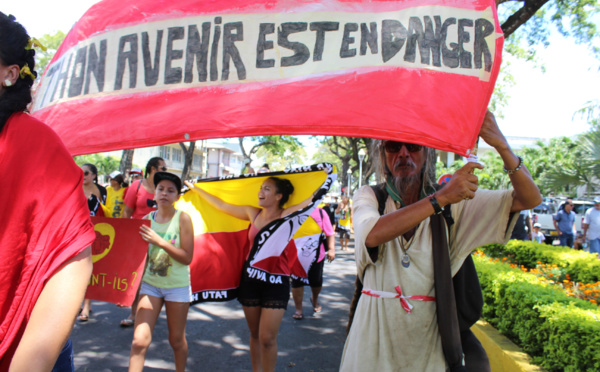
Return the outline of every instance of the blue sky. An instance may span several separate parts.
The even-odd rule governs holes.
[[[579,117],[573,118],[574,113],[590,100],[600,100],[600,61],[592,56],[584,46],[577,45],[571,40],[558,37],[552,39],[550,47],[539,51],[540,60],[547,66],[545,74],[531,63],[517,61],[512,64],[512,70],[517,85],[509,91],[509,105],[504,111],[504,118],[499,120],[500,127],[507,136],[535,137],[549,138],[559,136],[571,136],[587,131],[589,127],[585,120]],[[2,5],[2,12],[14,14],[33,37],[60,30],[67,32],[79,18],[96,0],[34,0],[34,2],[21,2],[13,1]]]

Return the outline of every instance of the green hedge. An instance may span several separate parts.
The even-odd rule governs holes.
[[[483,317],[501,332],[514,340],[532,357],[534,362],[551,371],[600,371],[600,311],[598,307],[586,301],[569,297],[561,290],[540,282],[535,276],[498,262],[492,262],[486,257],[474,256],[479,275],[484,299]]]
[[[527,241],[511,240],[506,245],[496,244],[492,244],[480,247],[488,256],[496,258],[509,257],[513,263],[524,266],[529,269],[535,268],[538,262],[545,264],[556,265],[564,269],[564,273],[569,275],[571,280],[575,282],[588,283],[595,283],[600,281],[600,261],[596,255],[582,251],[574,250],[568,247],[554,246]]]

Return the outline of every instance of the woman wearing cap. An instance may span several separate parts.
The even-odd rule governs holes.
[[[107,187],[107,196],[106,207],[110,214],[106,217],[118,218],[122,217],[124,209],[124,198],[127,191],[127,185],[124,181],[123,175],[120,172],[116,171],[110,174],[110,186]]]
[[[125,204],[122,218],[142,218],[156,209],[154,198],[155,189],[154,176],[157,171],[167,171],[166,162],[161,157],[153,157],[147,163],[145,172],[146,178],[132,183],[124,199]],[[137,295],[132,305],[130,315],[119,323],[123,327],[130,327],[134,325],[135,315],[135,310],[137,303],[138,297]]]
[[[143,179],[143,176],[142,169],[138,167],[134,167],[129,173],[130,179],[131,180],[130,184],[131,184],[136,181],[139,180]]]
[[[253,371],[260,371],[267,372],[275,370],[277,359],[277,336],[280,326],[290,295],[290,280],[283,280],[282,284],[265,283],[249,277],[246,270],[243,270],[239,290],[238,301],[242,304],[248,327],[250,331],[250,352]],[[251,221],[248,231],[248,239],[251,245],[261,229],[276,220],[290,214],[307,206],[312,201],[312,196],[299,204],[283,208],[294,190],[292,183],[286,179],[275,177],[268,177],[263,183],[258,193],[258,207],[247,205],[243,206],[230,204],[213,195],[186,182],[187,186],[202,197],[210,204],[221,211],[241,220]],[[282,272],[289,271],[286,255],[282,253],[277,263]]]
[[[151,342],[153,330],[163,305],[165,304],[170,344],[174,353],[176,370],[184,372],[188,353],[185,329],[189,306],[192,298],[189,266],[193,259],[194,239],[193,228],[191,218],[184,212],[175,209],[174,204],[179,198],[182,183],[176,175],[165,172],[156,172],[152,178],[156,187],[154,197],[158,208],[143,218],[151,220],[151,227],[144,225],[140,228],[141,237],[149,243],[147,264],[145,269],[139,294],[134,333],[130,355],[129,371],[143,371],[145,356]]]
[[[69,337],[92,272],[91,246],[95,236],[82,186],[83,174],[57,135],[49,127],[24,112],[31,101],[31,87],[36,78],[33,42],[22,25],[15,21],[15,17],[0,12],[0,162],[0,173],[9,175],[8,180],[2,183],[0,202],[0,289],[0,371],[51,371],[54,365],[58,370],[72,370],[72,344]],[[22,178],[20,174],[36,175]]]

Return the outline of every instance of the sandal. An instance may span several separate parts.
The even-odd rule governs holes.
[[[316,307],[314,306],[312,298],[310,298],[310,302],[313,307],[313,309],[314,313],[318,313],[322,311],[322,306],[320,305]]]
[[[87,322],[89,320],[89,316],[87,315],[80,315],[77,317],[78,321],[83,322]]]
[[[292,316],[292,318],[298,320],[302,320],[304,318],[302,313],[294,313]]]
[[[121,319],[120,326],[124,328],[130,327],[134,325],[134,320],[127,318],[122,320]]]

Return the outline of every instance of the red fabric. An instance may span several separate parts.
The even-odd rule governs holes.
[[[96,238],[92,246],[93,271],[91,280],[86,293],[86,298],[113,303],[124,306],[131,306],[133,302],[144,272],[145,259],[148,251],[148,243],[143,240],[139,232],[142,225],[150,226],[150,220],[92,217]]]
[[[56,54],[40,84],[34,105],[33,113],[57,131],[73,155],[210,138],[284,134],[309,135],[333,135],[393,139],[420,144],[465,155],[474,145],[492,93],[500,66],[503,42],[494,0],[427,0],[375,1],[348,0],[318,1],[280,0],[266,2],[254,0],[203,1],[189,0],[176,1],[137,0],[134,7],[123,7],[121,0],[105,0],[93,6],[74,27]],[[315,12],[307,15],[307,19],[320,19],[329,12],[341,18],[337,36],[344,32],[345,17],[364,13],[364,24],[376,18],[380,33],[383,21],[372,14],[417,10],[425,6],[434,7],[433,16],[453,8],[452,18],[487,17],[494,28],[487,46],[493,59],[490,71],[472,69],[473,75],[462,75],[469,67],[448,67],[442,70],[429,64],[402,65],[405,47],[390,60],[383,61],[381,54],[375,62],[340,67],[339,60],[307,61],[301,75],[280,78],[275,72],[265,78],[257,74],[240,79],[232,65],[230,76],[225,80],[166,83],[162,77],[155,83],[145,83],[141,41],[137,41],[135,63],[137,73],[135,86],[128,91],[129,79],[124,79],[122,88],[115,88],[116,44],[122,35],[119,30],[137,25],[155,36],[158,22],[167,21],[179,26],[195,24],[229,15],[229,20],[246,15],[260,16],[277,27],[290,15]],[[58,61],[63,55],[73,60],[85,58],[88,38],[106,36],[109,51],[102,92],[80,93],[84,85],[77,83],[71,97],[69,79],[89,79],[90,71],[58,73]],[[253,49],[242,56],[249,72],[256,59],[256,40],[248,34],[256,20],[245,24],[244,43],[252,43]],[[185,55],[172,61],[180,69],[186,62],[186,33],[173,49]],[[453,48],[458,26],[454,25],[444,48]],[[360,30],[353,34],[352,48],[360,49]],[[475,33],[474,25],[468,25],[466,38],[473,41]],[[326,38],[325,49],[330,52],[341,47],[331,42]],[[277,31],[268,40],[278,47]],[[313,42],[305,44],[314,58]],[[276,66],[272,71],[285,72],[287,67]],[[167,43],[166,27],[160,26],[164,32],[163,45]],[[322,65],[332,66],[332,70],[320,71]],[[280,48],[283,54],[293,54],[290,49]],[[130,46],[125,46],[122,52],[130,51]],[[379,18],[395,18],[386,14]],[[110,132],[120,136],[105,136]],[[142,39],[141,31],[135,37]],[[178,124],[170,127],[166,122]]]
[[[56,134],[44,124],[24,113],[17,113],[10,117],[0,135],[0,172],[5,176],[0,186],[0,293],[0,370],[6,369],[36,301],[46,282],[61,265],[82,251],[94,241],[95,235],[89,216],[89,211],[82,187],[83,173],[73,160]]]
[[[124,198],[124,204],[133,209],[133,212],[131,218],[135,218],[140,219],[156,209],[156,207],[148,207],[147,202],[148,199],[152,200],[154,199],[154,195],[150,193],[140,184],[142,180],[135,181],[129,188],[132,189],[128,191]]]
[[[193,260],[190,266],[191,272],[192,293],[203,292],[211,290],[225,290],[237,288],[239,285],[243,265],[248,255],[250,248],[247,236],[247,229],[233,232],[216,232],[197,235],[194,238],[195,247]]]

